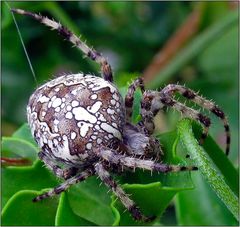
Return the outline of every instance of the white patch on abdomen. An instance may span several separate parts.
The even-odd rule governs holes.
[[[70,154],[69,141],[67,136],[65,135],[64,134],[61,138],[61,142],[59,142],[55,139],[53,140],[55,141],[53,141],[56,147],[56,148],[51,147],[53,148],[51,150],[54,156],[57,157],[61,158],[65,160],[69,160],[74,161],[78,159],[77,157]]]
[[[121,133],[119,132],[120,131],[110,125],[106,123],[101,123],[100,127],[105,131],[114,135],[114,137],[116,137],[120,139],[121,139]]]
[[[90,98],[94,100],[95,99],[97,99],[97,95],[95,94],[93,94],[93,96],[92,94]]]
[[[60,98],[56,98],[52,103],[52,107],[55,108],[61,105],[62,101]]]
[[[117,90],[113,85],[101,78],[94,78],[93,81],[94,85],[92,89],[90,90],[95,91],[97,91],[107,87],[109,88],[111,93],[114,94],[112,93],[117,92]]]
[[[81,137],[83,137],[84,138],[87,134],[89,130],[89,128],[92,128],[93,126],[93,124],[87,123],[83,121],[79,122],[78,121],[77,125],[80,129],[80,133]]]
[[[82,107],[75,107],[77,108],[73,108],[72,112],[75,116],[76,121],[77,120],[81,120],[86,121],[91,123],[95,123],[97,122],[97,118],[93,115],[91,114],[86,110]]]
[[[40,103],[44,103],[49,101],[51,99],[49,97],[41,95],[38,99],[37,102],[39,101]]]
[[[92,106],[89,106],[87,107],[88,111],[94,114],[95,113],[99,110],[102,104],[102,102],[100,101],[95,102]]]

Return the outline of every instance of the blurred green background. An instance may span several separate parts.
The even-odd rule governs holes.
[[[197,12],[199,23],[193,27],[188,28],[196,30],[192,36],[186,40],[179,50],[175,50],[174,56],[168,60],[166,65],[158,71],[148,83],[150,87],[158,88],[169,83],[179,82],[197,91],[204,96],[215,101],[225,112],[228,116],[232,133],[232,139],[230,159],[237,165],[238,143],[238,44],[237,3],[231,2],[86,2],[9,2],[11,7],[20,8],[41,13],[59,21],[86,40],[88,44],[104,54],[108,59],[113,68],[115,81],[120,87],[125,86],[135,77],[141,75],[152,62],[154,56],[162,49],[180,26],[185,23],[191,13]],[[11,15],[6,5],[2,1],[2,112],[2,135],[9,135],[26,121],[26,106],[29,96],[37,86],[32,75]],[[88,59],[83,59],[81,52],[65,41],[55,32],[50,31],[50,29],[27,17],[16,15],[22,36],[36,75],[38,85],[58,74],[71,72],[76,73],[80,71],[99,74],[99,66]],[[224,130],[219,120],[213,117],[213,125],[211,132],[220,144],[224,145]]]
[[[239,106],[238,95],[239,91],[238,76],[238,23],[237,2],[209,2],[204,2],[8,2],[11,7],[37,12],[59,21],[77,34],[82,36],[83,40],[107,57],[113,68],[115,82],[124,90],[134,77],[141,75],[145,76],[148,88],[156,89],[168,84],[178,82],[200,92],[204,97],[214,100],[224,111],[228,117],[232,134],[231,150],[229,157],[235,166],[238,167],[238,140],[239,136],[238,125],[238,116]],[[60,37],[56,32],[27,17],[16,15],[16,19],[37,78],[37,85],[34,80],[12,17],[6,5],[1,1],[2,19],[1,27],[2,31],[2,106],[1,110],[2,120],[2,136],[9,136],[26,121],[26,107],[29,97],[36,87],[56,75],[64,73],[74,73],[81,72],[99,74],[100,69],[97,64],[83,57],[82,53]],[[224,148],[224,130],[220,120],[213,116],[213,122],[210,133],[216,141]],[[164,120],[159,120],[159,130],[169,130],[174,127],[179,117],[170,111],[167,119],[161,115]],[[161,68],[154,66],[155,55],[166,55],[169,48],[173,48],[172,54]],[[162,224],[176,224],[173,205],[166,210]],[[150,67],[155,67],[155,72],[148,78],[145,71]],[[206,223],[214,223],[214,215]],[[200,186],[195,193],[203,193]],[[204,185],[199,178],[197,184]],[[211,204],[206,204],[206,207],[211,208]],[[186,24],[185,31],[181,25]],[[174,45],[181,46],[174,49]],[[208,196],[214,197],[211,192]],[[197,23],[193,22],[197,17]],[[182,38],[184,42],[180,45]]]

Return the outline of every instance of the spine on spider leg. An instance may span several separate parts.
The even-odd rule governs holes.
[[[199,96],[197,93],[192,90],[179,85],[177,87],[179,91],[182,95],[188,99],[189,99],[196,103],[200,106],[203,106],[204,108],[209,110],[219,118],[220,118],[223,123],[226,135],[226,155],[228,155],[230,150],[230,129],[228,121],[223,111],[213,102],[208,100],[203,97]]]
[[[169,165],[159,164],[157,163],[153,165],[153,170],[161,172],[172,172],[189,171],[195,171],[199,169],[195,166],[183,166],[173,165]]]
[[[104,169],[103,165],[99,163],[98,162],[95,166],[96,173],[97,173],[100,178],[105,184],[107,186],[108,186],[121,201],[123,204],[131,214],[134,219],[138,221],[148,222],[153,220],[155,217],[156,216],[148,217],[142,214],[140,210],[136,205],[133,200],[131,200],[124,190],[118,185],[116,181],[115,182],[106,169]]]
[[[94,174],[94,170],[91,168],[92,169],[88,169],[82,172],[77,175],[73,176],[73,177],[68,179],[64,182],[58,186],[53,189],[52,189],[49,191],[40,195],[39,195],[32,200],[33,202],[37,202],[42,200],[53,196],[62,193],[62,192],[67,190],[70,186],[82,181],[83,181]]]
[[[22,15],[28,16],[41,23],[53,29],[53,30],[57,30],[59,33],[61,35],[66,39],[71,42],[75,45],[80,48],[82,52],[86,55],[90,54],[89,53],[90,48],[75,35],[69,30],[65,27],[63,26],[59,23],[46,17],[39,14],[34,13],[20,9],[11,9],[12,12],[15,13]]]
[[[59,23],[44,16],[39,15],[31,12],[20,9],[11,9],[12,12],[15,13],[22,15],[28,16],[51,28],[58,31],[60,35],[61,35],[66,39],[73,44],[84,53],[87,57],[101,65],[101,70],[103,74],[103,78],[111,82],[113,81],[112,75],[112,71],[111,67],[105,58],[99,53],[92,48],[90,48],[82,41],[75,34]]]
[[[146,170],[162,172],[172,172],[187,171],[191,171],[198,170],[198,168],[194,166],[187,166],[169,165],[163,164],[154,162],[154,161],[142,159],[131,157],[127,157],[123,155],[116,154],[110,150],[107,150],[101,149],[98,154],[100,157],[109,162],[113,164],[121,165],[127,167],[134,169],[137,168],[146,169]]]
[[[208,134],[209,129],[211,124],[211,122],[210,118],[207,117],[199,112],[196,116],[198,117],[196,119],[201,123],[204,125],[204,129],[201,135],[201,137],[199,141],[199,144],[202,145]]]
[[[171,96],[175,93],[177,92],[184,96],[186,98],[208,110],[209,110],[219,118],[220,118],[223,123],[225,131],[226,137],[226,155],[228,155],[230,150],[230,129],[228,121],[223,111],[213,102],[203,97],[202,97],[196,92],[190,89],[180,85],[170,84],[163,89],[162,92]],[[207,131],[205,131],[202,136],[200,143],[204,140],[207,135]],[[201,115],[199,115],[199,118],[201,118]]]
[[[219,109],[219,107],[215,105],[210,109],[212,113],[213,113],[223,121],[225,131],[226,135],[226,155],[228,155],[230,150],[230,141],[231,143],[230,129],[228,121],[223,111]]]
[[[210,125],[211,125],[211,121],[210,118],[204,115],[198,111],[187,106],[186,105],[179,102],[171,97],[171,96],[165,93],[167,92],[163,90],[162,96],[161,94],[160,97],[160,102],[161,102],[165,105],[173,108],[174,109],[175,109],[184,115],[195,120],[198,120],[204,127],[199,143],[201,146],[203,143],[205,138],[207,137]],[[169,86],[165,87],[168,88],[168,87]]]

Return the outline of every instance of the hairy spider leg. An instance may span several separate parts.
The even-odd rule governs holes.
[[[138,168],[145,170],[160,172],[166,173],[169,172],[192,171],[197,170],[199,169],[195,166],[189,166],[169,165],[155,162],[151,160],[141,159],[140,158],[128,157],[124,155],[118,154],[115,153],[114,150],[104,147],[102,147],[99,151],[98,149],[97,155],[103,159],[111,164],[115,164],[119,165],[133,169]]]
[[[127,209],[131,214],[134,219],[138,221],[149,222],[147,221],[151,221],[156,217],[147,217],[142,214],[140,210],[133,201],[129,197],[124,191],[112,178],[109,173],[104,167],[101,163],[97,163],[96,165],[95,163],[95,169],[96,173],[105,184],[108,188],[109,187],[120,200],[122,203]]]
[[[144,93],[145,90],[144,85],[143,78],[140,77],[138,78],[132,82],[132,83],[129,87],[127,93],[125,97],[125,101],[126,115],[126,121],[130,122],[131,120],[133,110],[134,94],[137,88],[140,88],[142,93]]]
[[[47,168],[51,170],[56,176],[60,178],[67,179],[75,175],[76,175],[78,169],[74,167],[71,167],[67,169],[63,169],[54,162],[52,158],[48,157],[49,156],[44,153],[46,152],[40,151],[38,154],[39,159],[43,161]]]
[[[226,137],[226,155],[228,155],[230,150],[230,129],[229,124],[227,118],[224,113],[215,103],[200,96],[195,92],[192,90],[183,86],[174,84],[170,84],[161,90],[162,93],[172,96],[177,92],[189,100],[208,110],[209,110],[219,118],[220,118],[223,123],[225,131]],[[202,133],[201,144],[207,135],[207,133],[203,134]]]
[[[142,118],[138,123],[137,125],[143,128],[144,128],[145,134],[148,135],[148,136],[153,134],[155,128],[154,119],[154,118],[159,111],[159,110],[163,108],[163,105],[159,105],[152,109],[157,109],[157,111],[153,112],[151,107],[152,105],[152,101],[153,99],[157,93],[158,92],[145,91],[142,98],[141,103],[141,110],[140,114]]]
[[[175,100],[170,96],[161,92],[158,92],[148,91],[144,93],[144,96],[142,100],[142,106],[143,106],[141,114],[142,114],[142,121],[145,126],[150,134],[152,134],[154,129],[154,124],[153,119],[154,117],[159,111],[161,109],[165,106],[171,107],[171,108],[175,109],[184,115],[192,119],[199,121],[204,127],[200,141],[201,144],[203,140],[201,139],[206,138],[211,122],[210,118],[191,108],[186,106],[183,104]]]
[[[101,68],[102,76],[105,80],[112,82],[113,81],[112,70],[110,65],[107,61],[102,55],[92,48],[88,47],[84,42],[67,28],[63,26],[59,23],[44,16],[20,9],[11,9],[12,12],[15,13],[23,15],[29,16],[43,24],[53,29],[58,31],[60,35],[61,35],[67,40],[73,44],[78,48],[88,57],[97,63],[100,64]]]
[[[86,179],[94,174],[94,171],[90,168],[86,170],[81,172],[81,173],[76,175],[71,178],[68,179],[64,182],[58,186],[47,192],[40,195],[39,195],[33,199],[33,202],[36,202],[55,195],[62,193],[62,192],[67,190],[70,186],[82,181],[86,180]]]

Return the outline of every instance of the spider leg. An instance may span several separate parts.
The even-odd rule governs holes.
[[[175,109],[180,112],[184,115],[188,117],[196,120],[200,122],[204,127],[201,137],[199,141],[199,144],[203,144],[205,138],[207,137],[208,133],[211,123],[211,122],[210,118],[191,108],[186,106],[181,103],[176,101],[177,100],[171,99],[171,102],[166,104],[167,105]]]
[[[142,104],[143,107],[141,113],[142,117],[142,121],[140,123],[144,124],[145,127],[149,134],[152,134],[154,129],[154,124],[153,120],[155,115],[165,106],[171,107],[171,108],[175,109],[180,112],[184,115],[188,117],[196,120],[200,122],[204,127],[199,143],[202,144],[208,133],[209,128],[211,124],[211,122],[210,118],[191,108],[186,106],[170,97],[170,96],[161,92],[157,92],[150,91],[146,92],[145,92],[143,97]]]
[[[53,29],[58,31],[60,35],[61,35],[67,40],[73,44],[79,49],[88,57],[99,64],[100,64],[101,68],[102,75],[105,80],[112,82],[113,80],[111,67],[109,63],[107,61],[102,55],[92,48],[88,47],[83,41],[73,33],[65,27],[63,26],[59,23],[46,17],[27,11],[20,9],[11,9],[12,12],[15,13],[23,15],[29,16],[43,24]]]
[[[36,202],[44,199],[61,193],[62,192],[67,190],[70,186],[82,181],[83,181],[94,174],[94,171],[92,169],[88,169],[84,171],[83,171],[79,174],[76,175],[71,178],[68,179],[64,182],[58,186],[54,188],[47,192],[40,195],[39,195],[33,199],[33,202]]]
[[[111,189],[114,193],[120,200],[122,203],[127,209],[131,214],[134,219],[138,221],[142,221],[145,222],[150,221],[154,219],[154,217],[148,217],[144,216],[136,205],[129,197],[124,191],[112,178],[109,173],[104,167],[101,163],[97,163],[96,165],[95,163],[95,169],[96,173],[105,184],[107,186],[111,188]]]
[[[112,164],[120,165],[120,166],[132,168],[132,169],[139,168],[146,170],[161,172],[165,173],[170,172],[190,171],[197,170],[198,168],[194,166],[188,166],[170,165],[159,163],[157,163],[151,160],[146,160],[132,157],[128,157],[124,155],[118,154],[116,154],[113,150],[104,147],[99,150],[98,149],[97,155],[104,160]]]
[[[228,156],[230,149],[230,129],[228,121],[223,111],[215,104],[213,102],[206,99],[198,95],[197,93],[190,89],[180,85],[170,84],[161,90],[161,93],[171,96],[172,96],[177,92],[179,93],[186,98],[208,110],[209,110],[219,118],[223,123],[225,129],[226,137],[226,153]]]
[[[154,116],[156,116],[156,115],[163,106],[159,102],[157,103],[158,105],[153,108],[152,105],[152,101],[158,94],[158,92],[149,91],[145,91],[142,98],[141,103],[141,113],[142,121],[141,119],[138,123],[138,126],[142,127],[146,135],[152,135],[154,131],[155,127],[154,120]],[[152,109],[155,111],[154,113],[152,110]]]
[[[48,168],[53,171],[53,172],[56,176],[60,178],[67,179],[71,177],[76,174],[77,170],[77,168],[71,167],[67,169],[62,169],[60,166],[56,165],[54,161],[51,161],[53,160],[44,153],[46,152],[41,151],[38,153],[39,159],[41,159],[47,167]]]
[[[140,77],[133,81],[133,82],[129,87],[127,93],[125,97],[126,116],[126,120],[129,121],[131,120],[132,115],[132,111],[134,99],[134,94],[137,88],[140,88],[142,92],[142,94],[145,90],[143,80],[144,79]]]

